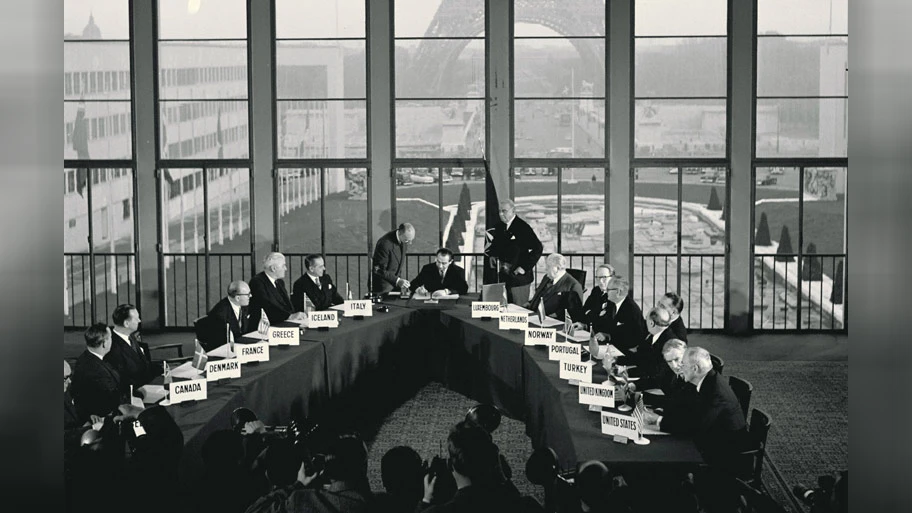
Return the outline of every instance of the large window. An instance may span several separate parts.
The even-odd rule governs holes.
[[[685,301],[685,311],[680,314],[690,329],[720,329],[724,327],[725,299],[725,258],[728,167],[726,142],[729,123],[726,108],[728,66],[726,0],[704,0],[689,2],[665,0],[638,0],[635,5],[634,136],[634,190],[633,213],[634,265],[634,297],[646,311],[668,291],[677,292]]]
[[[753,327],[759,329],[844,330],[846,326],[846,176],[848,169],[846,154],[847,128],[847,0],[811,0],[798,4],[777,0],[759,0],[757,26],[756,127],[754,179],[754,232]]]
[[[87,326],[95,322],[106,322],[117,303],[136,302],[134,191],[131,104],[129,21],[129,2],[125,0],[90,1],[71,0],[64,3],[64,171],[64,325],[69,326]],[[105,165],[95,164],[100,160],[108,161]]]

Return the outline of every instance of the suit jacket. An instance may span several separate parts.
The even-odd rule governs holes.
[[[411,290],[414,292],[418,287],[423,286],[431,293],[438,290],[444,289],[448,289],[453,293],[463,295],[468,292],[468,285],[465,278],[465,273],[463,268],[455,264],[450,264],[447,269],[445,275],[442,279],[435,263],[429,263],[422,267],[421,271],[415,279],[411,281]]]
[[[648,382],[658,383],[659,374],[663,368],[668,368],[663,356],[662,351],[666,342],[674,337],[674,334],[669,327],[659,334],[658,338],[654,343],[652,334],[647,334],[637,347],[637,351],[629,356],[625,355],[618,358],[617,363],[623,365],[636,365],[637,367],[632,374],[640,377]]]
[[[680,316],[670,324],[669,329],[674,333],[674,337],[687,343],[687,329],[684,324],[682,319]]]
[[[121,384],[121,377],[115,368],[86,349],[77,360],[72,376],[72,381],[70,389],[75,405],[78,416],[78,422],[83,423],[88,420],[91,414],[104,416],[117,409],[125,398]]]
[[[205,350],[209,351],[227,343],[225,325],[229,326],[235,341],[239,342],[243,334],[253,331],[257,326],[250,322],[251,311],[249,307],[240,307],[240,319],[236,316],[228,298],[226,297],[220,300],[208,313],[203,326],[203,333],[198,333],[198,338]]]
[[[304,311],[304,294],[309,297],[316,310],[327,310],[332,306],[344,303],[344,299],[339,293],[330,276],[325,273],[320,278],[321,287],[318,289],[311,276],[306,273],[296,280],[293,286],[293,292],[291,296],[292,303],[296,311]]]
[[[617,310],[615,317],[616,324],[610,332],[610,343],[628,355],[630,349],[634,347],[642,341],[648,333],[642,311],[632,298],[627,296]]]
[[[248,320],[250,328],[255,330],[259,323],[261,315],[261,309],[265,311],[271,324],[286,321],[294,310],[283,279],[277,279],[274,286],[264,272],[260,272],[250,280],[249,285],[252,294],[249,307],[250,316]]]
[[[499,279],[509,287],[522,286],[533,282],[533,272],[543,251],[543,246],[531,226],[516,215],[508,230],[505,223],[501,221],[496,224],[493,233],[493,239],[490,246],[486,251],[488,255],[499,259],[499,264],[509,263],[513,271],[505,273],[499,265]],[[526,272],[521,275],[513,274],[517,268],[521,268]]]
[[[104,361],[108,363],[119,373],[124,391],[128,392],[130,384],[137,388],[151,381],[157,373],[154,372],[148,345],[140,341],[136,331],[130,338],[135,340],[126,340],[112,330],[112,348],[104,357]]]
[[[531,497],[519,495],[515,489],[511,490],[504,486],[493,486],[471,485],[458,490],[449,502],[430,506],[420,501],[415,510],[427,513],[454,513],[471,512],[475,513],[514,512],[533,513],[544,512],[543,508]]]
[[[583,306],[583,311],[585,318],[580,320],[595,331],[597,333],[606,333],[610,334],[616,323],[616,306],[614,302],[608,299],[606,294],[602,292],[601,288],[596,287],[592,291]]]
[[[396,229],[385,234],[378,240],[373,254],[372,273],[372,293],[387,293],[394,289],[404,265],[405,257],[405,245],[400,243],[396,234]]]
[[[539,301],[544,303],[546,315],[555,317],[563,322],[566,309],[573,320],[580,320],[584,319],[582,303],[582,287],[569,273],[565,273],[552,287],[551,277],[546,276],[538,286],[529,307],[533,312],[537,311]]]
[[[746,422],[737,398],[729,386],[727,380],[711,369],[704,379],[698,392],[695,407],[687,409],[677,409],[666,412],[661,421],[661,430],[671,433],[686,433],[693,434],[696,443],[703,453],[705,459],[712,465],[724,467],[735,461],[738,452],[742,449],[746,433]]]

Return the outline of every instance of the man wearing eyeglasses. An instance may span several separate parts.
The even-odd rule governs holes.
[[[614,326],[616,309],[615,304],[608,296],[609,292],[617,291],[609,287],[610,280],[615,274],[613,267],[608,264],[602,264],[595,271],[595,282],[596,286],[592,291],[583,306],[585,318],[574,323],[574,330],[587,330],[591,328],[598,343],[603,344],[610,342],[610,333]]]
[[[238,280],[230,283],[227,289],[227,296],[221,299],[207,314],[205,329],[197,331],[197,337],[205,350],[209,351],[227,343],[226,325],[229,327],[235,341],[240,341],[241,336],[253,330],[255,326],[251,327],[249,321],[250,317],[249,306],[252,295],[249,285],[244,281]]]
[[[439,248],[436,253],[436,261],[425,265],[415,279],[411,281],[411,290],[422,295],[426,295],[430,293],[431,297],[435,299],[445,295],[454,294],[466,294],[468,290],[468,285],[465,278],[465,273],[463,268],[453,263],[454,256],[452,251],[447,248]]]
[[[410,282],[400,277],[404,267],[406,247],[412,243],[416,235],[414,226],[409,223],[401,223],[397,229],[385,234],[377,241],[372,260],[371,291],[376,294],[385,294],[393,290],[411,286]]]

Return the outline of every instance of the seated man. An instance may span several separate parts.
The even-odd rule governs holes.
[[[308,297],[316,310],[328,310],[331,306],[345,303],[329,275],[325,273],[324,259],[321,255],[311,254],[305,257],[304,264],[307,272],[294,282],[291,298],[293,306],[297,311],[304,311],[304,296]]]
[[[465,295],[469,289],[465,277],[465,273],[463,268],[453,263],[454,255],[448,248],[441,248],[436,251],[436,262],[424,265],[419,274],[410,284],[410,289],[414,292],[425,295],[430,293],[432,298],[437,298],[444,295],[455,294]]]
[[[82,423],[90,421],[93,416],[103,417],[116,410],[122,402],[126,402],[120,374],[105,358],[112,348],[112,331],[102,323],[96,323],[85,331],[86,350],[78,358],[72,377],[71,391],[77,414],[77,422]]]
[[[145,385],[161,372],[152,362],[148,345],[142,342],[138,332],[141,321],[138,311],[135,306],[128,304],[123,304],[116,307],[112,315],[113,326],[112,346],[104,358],[120,375],[122,385],[126,391],[131,384],[135,389]]]
[[[626,354],[646,337],[647,332],[642,310],[632,298],[628,297],[629,283],[626,279],[620,276],[613,276],[607,290],[609,298],[616,306],[615,323],[609,332],[609,339],[612,345]]]
[[[608,296],[609,284],[614,272],[613,267],[608,264],[602,264],[596,269],[595,280],[596,286],[590,294],[583,306],[584,318],[574,323],[574,330],[592,330],[597,343],[610,343],[610,331],[614,328],[616,308],[614,303]]]
[[[656,378],[658,373],[665,365],[662,354],[663,347],[666,342],[675,336],[668,328],[670,321],[670,313],[662,308],[656,307],[651,309],[646,318],[647,329],[648,333],[636,348],[631,350],[631,354],[618,357],[617,361],[618,365],[636,365],[636,369],[632,370],[631,375],[638,376],[642,378]]]
[[[64,380],[63,384],[64,394],[64,448],[65,452],[79,445],[80,438],[86,430],[91,429],[94,424],[103,420],[103,418],[96,415],[90,415],[88,420],[82,423],[70,391],[72,379],[72,371],[69,364],[65,359],[64,364]]]
[[[205,335],[200,340],[201,344],[206,351],[210,351],[227,343],[226,324],[229,328],[236,342],[244,335],[257,328],[249,322],[251,314],[249,306],[252,294],[249,285],[241,279],[230,283],[227,289],[227,296],[221,299],[209,312],[205,321]]]
[[[664,294],[659,300],[657,305],[664,308],[670,312],[672,321],[669,327],[677,339],[687,342],[687,329],[681,317],[684,307],[684,301],[677,293],[670,291]]]
[[[582,287],[576,279],[566,272],[567,260],[562,254],[553,253],[546,258],[547,275],[538,286],[532,300],[524,306],[534,312],[538,309],[539,303],[543,303],[545,314],[564,322],[566,310],[572,319],[584,320],[582,301]]]
[[[273,252],[268,254],[264,260],[263,271],[254,276],[249,283],[251,294],[249,327],[257,327],[261,317],[261,310],[265,312],[271,324],[289,320],[294,321],[306,319],[305,314],[299,310],[295,310],[289,296],[283,279],[287,271],[286,259],[282,253]]]
[[[661,351],[665,363],[655,377],[647,377],[629,385],[632,391],[640,390],[644,391],[644,399],[649,406],[662,407],[667,411],[674,407],[691,408],[696,395],[696,391],[693,385],[686,383],[681,375],[683,356],[687,348],[687,343],[677,339],[669,339]],[[663,395],[652,394],[647,391],[651,389],[660,389]]]

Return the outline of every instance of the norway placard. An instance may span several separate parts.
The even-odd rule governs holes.
[[[309,319],[308,328],[337,328],[339,325],[338,312],[334,310],[328,310],[324,311],[314,311],[309,314]]]
[[[472,318],[500,318],[500,302],[473,301],[471,304],[471,314]]]
[[[237,358],[208,361],[206,365],[206,381],[216,381],[220,379],[233,378],[239,378],[241,375],[241,365]]]
[[[344,302],[344,317],[352,317],[359,316],[368,317],[372,316],[372,302],[369,300],[349,300]]]
[[[591,383],[592,379],[592,372],[593,364],[591,361],[585,362],[577,362],[559,361],[560,371],[559,377],[562,379],[576,380],[582,383]]]
[[[300,344],[300,329],[298,326],[286,327],[270,326],[268,330],[268,335],[269,345],[275,346],[284,345],[292,345],[296,346]]]
[[[601,413],[601,426],[602,434],[612,436],[619,436],[624,437],[630,440],[638,440],[640,428],[637,419],[632,416],[603,410]]]
[[[528,315],[523,313],[503,312],[499,316],[499,329],[502,330],[512,330],[510,329],[525,330],[528,326]]]
[[[582,349],[580,344],[556,342],[549,344],[549,360],[554,361],[564,361],[578,363],[581,361],[581,353]]]
[[[177,381],[170,384],[170,389],[169,400],[171,405],[187,401],[196,400],[205,400],[207,397],[207,383],[206,379],[196,379],[194,380]]]
[[[264,362],[269,361],[269,342],[262,342],[251,344],[240,344],[236,345],[237,354],[237,358],[240,363],[259,362]]]
[[[614,393],[614,384],[610,383],[604,384],[584,383],[579,385],[579,403],[584,404],[611,408],[615,408]]]
[[[556,330],[552,328],[540,328],[534,327],[525,329],[525,336],[524,345],[529,346],[540,346],[542,345],[547,346],[556,342]]]

